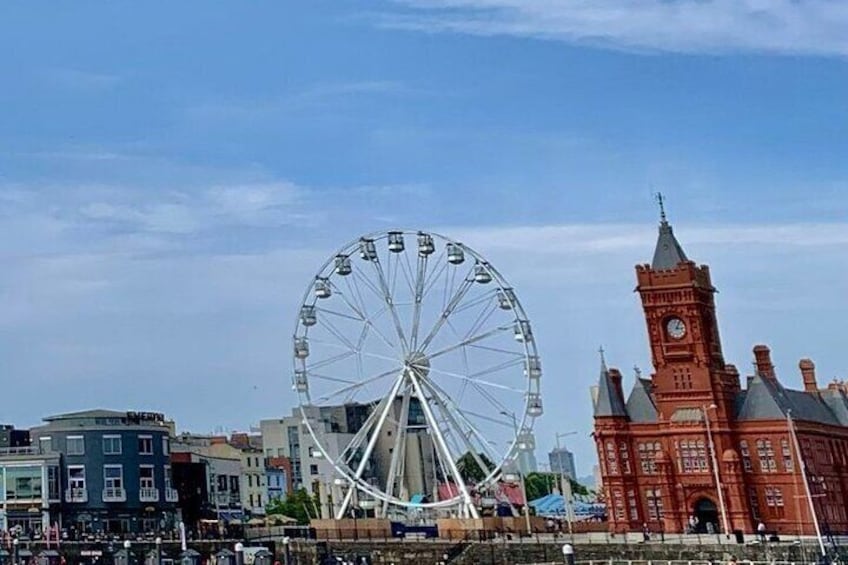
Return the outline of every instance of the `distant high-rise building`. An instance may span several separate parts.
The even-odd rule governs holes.
[[[550,468],[552,473],[562,474],[576,480],[576,472],[573,453],[563,446],[559,448],[554,448],[548,455]]]

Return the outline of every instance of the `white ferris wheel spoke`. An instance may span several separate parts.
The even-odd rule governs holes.
[[[455,426],[462,432],[464,440],[469,444],[469,448],[477,454],[476,450],[470,442],[468,434],[473,435],[480,443],[480,445],[492,460],[493,464],[498,465],[498,454],[493,451],[492,447],[476,426],[471,423],[465,415],[465,411],[458,406],[444,390],[431,380],[429,380],[424,384],[433,391],[441,401],[446,402],[450,409],[448,412],[451,418],[458,417],[468,426],[468,431],[463,431],[460,425]],[[480,467],[485,468],[485,464]]]
[[[442,397],[431,381],[424,379],[421,382],[422,386],[428,389],[432,398],[435,399],[440,408],[440,412],[444,415],[450,425],[457,433],[454,435],[463,441],[467,450],[481,469],[485,472],[485,476],[489,476],[493,471],[489,469],[488,465],[484,463],[478,451],[470,441],[467,434],[473,434],[480,435],[478,430],[466,420],[469,430],[464,430],[456,418],[456,416],[463,418],[462,412],[456,404],[451,400],[449,396]]]
[[[370,261],[376,270],[380,287],[382,290],[382,297],[388,307],[393,319],[396,331],[405,355],[409,350],[408,344],[403,331],[399,316],[396,309],[386,281],[385,275],[378,257]]]
[[[325,402],[342,394],[352,390],[357,390],[369,384],[401,371],[401,367],[398,367],[367,378],[359,382],[354,382],[315,374],[310,372],[308,376],[329,380],[350,383],[350,385],[326,394],[317,399],[318,401]]]
[[[474,284],[474,280],[466,277],[441,314],[439,318],[434,326],[423,341],[419,349],[424,351],[435,337],[455,308]]]
[[[511,324],[506,326],[499,326],[484,333],[471,337],[469,337],[453,345],[428,355],[428,359],[433,359],[444,355],[453,351],[470,345],[479,341],[481,341],[499,333],[513,329]]]
[[[413,323],[411,334],[411,348],[417,349],[418,336],[421,312],[424,290],[424,285],[428,262],[428,255],[419,255],[417,265],[414,293],[414,300]]]
[[[332,364],[338,362],[355,355],[355,351],[351,350],[347,350],[344,352],[336,355],[311,364],[308,366],[308,370],[312,370],[327,366]],[[312,342],[316,342],[315,340],[311,340]]]

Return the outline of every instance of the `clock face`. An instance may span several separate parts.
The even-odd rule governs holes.
[[[669,336],[674,339],[680,339],[684,336],[686,332],[686,328],[685,324],[681,319],[677,318],[671,318],[667,323],[667,331]]]

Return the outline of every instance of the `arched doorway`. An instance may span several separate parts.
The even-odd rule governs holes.
[[[696,500],[693,506],[693,515],[695,519],[694,530],[698,533],[719,532],[719,515],[716,503],[707,498],[703,497]]]

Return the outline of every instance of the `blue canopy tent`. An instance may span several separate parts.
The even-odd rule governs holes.
[[[555,493],[544,496],[530,502],[530,506],[533,507],[537,515],[548,517],[558,517],[565,518],[567,515],[563,496]],[[606,512],[605,504],[597,502],[591,502],[575,501],[573,505],[574,519],[578,521],[603,518]]]

